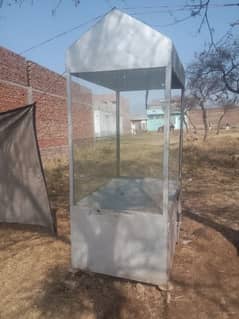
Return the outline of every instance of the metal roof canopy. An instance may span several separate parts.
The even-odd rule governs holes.
[[[80,78],[116,91],[131,91],[140,90],[165,89],[166,74],[166,70],[169,65],[172,69],[171,89],[180,89],[184,88],[185,77],[184,70],[172,41],[168,38],[144,23],[116,9],[114,9],[109,12],[67,50],[66,57],[66,68],[69,73]]]

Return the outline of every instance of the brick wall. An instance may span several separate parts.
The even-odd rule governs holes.
[[[43,92],[47,91],[48,94],[52,94],[56,95],[60,97],[66,97],[66,82],[64,77],[59,75],[59,74],[31,61],[27,62],[28,67],[29,81],[32,88],[40,91]]]
[[[20,106],[24,106],[27,102],[27,98],[28,92],[27,88],[25,87],[18,86],[10,82],[9,83],[3,82],[2,82],[0,78],[0,112],[5,111],[9,109],[13,109]],[[0,69],[0,73],[1,75],[1,71]]]
[[[231,127],[239,127],[239,107],[231,107],[233,108],[228,108],[225,114],[221,123],[221,126],[224,127],[228,122]],[[223,113],[223,108],[210,108],[212,109],[207,109],[208,123],[213,127],[211,128],[216,128],[217,126],[218,121],[220,117]],[[198,129],[203,129],[203,127],[202,114],[201,109],[195,109],[190,111],[189,115],[192,122],[196,127]]]
[[[3,81],[4,80],[19,84],[20,85],[27,86],[27,68],[26,70],[27,63],[25,59],[19,55],[13,52],[2,47],[0,47],[0,77]]]
[[[27,74],[26,69],[27,65],[26,60],[22,57],[10,51],[0,47],[0,111],[4,111],[8,109],[13,109],[17,107],[25,105],[27,102],[27,96],[28,92],[27,83]]]
[[[0,111],[4,111],[28,104],[32,101],[36,101],[37,108],[36,113],[36,123],[38,140],[41,152],[44,157],[60,156],[67,151],[68,140],[67,137],[67,117],[66,94],[66,81],[64,77],[32,61],[28,61],[19,55],[7,49],[0,47]],[[77,109],[73,108],[77,114],[73,114],[74,118],[74,133],[75,137],[93,137],[93,131],[92,94],[90,90],[76,83],[72,83],[73,96],[77,98]]]

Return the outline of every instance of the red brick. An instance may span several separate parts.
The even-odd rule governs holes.
[[[227,112],[225,114],[221,123],[221,126],[225,126],[227,122],[232,127],[239,127],[239,107],[231,107],[233,108],[228,108]],[[207,110],[208,124],[209,122],[213,128],[217,127],[217,124],[220,117],[223,113],[223,109],[221,108],[212,108]],[[198,129],[203,129],[203,126],[202,113],[201,109],[195,109],[190,111],[189,115],[192,122]]]
[[[16,108],[22,106],[26,105],[27,101],[27,88],[25,87],[20,87],[15,85],[14,83],[10,85],[4,82],[1,82],[1,78],[0,81],[0,112]]]
[[[36,124],[38,140],[41,152],[44,156],[49,153],[52,158],[53,155],[60,156],[68,149],[67,113],[66,96],[66,79],[59,74],[37,64],[31,61],[27,61],[22,57],[9,50],[1,47],[0,50],[0,111],[4,111],[22,106],[28,103],[29,84],[32,88],[32,97],[36,104]],[[74,138],[86,138],[93,137],[93,124],[92,95],[91,90],[74,82],[72,83],[73,107],[73,130]]]
[[[7,81],[8,81],[19,84],[25,86],[27,86],[27,73],[26,69],[27,63],[24,57],[22,57],[19,55],[15,53],[0,46],[0,79]]]

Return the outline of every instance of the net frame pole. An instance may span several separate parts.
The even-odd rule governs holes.
[[[74,169],[73,164],[74,166],[73,159],[73,146],[72,139],[73,135],[72,128],[72,103],[71,84],[71,76],[70,72],[67,72],[66,76],[67,80],[67,108],[68,128],[68,138],[69,158],[69,201],[70,207],[74,205],[74,175],[73,171]]]
[[[120,91],[116,91],[116,173],[117,177],[120,177]]]
[[[182,170],[183,152],[183,127],[184,109],[184,98],[185,88],[181,89],[181,93],[180,110],[181,110],[180,115],[180,132],[179,149],[179,173],[178,171],[179,185],[180,189],[181,189],[182,179]]]
[[[165,99],[164,122],[164,137],[163,158],[163,213],[166,217],[168,214],[168,207],[169,185],[169,154],[170,132],[170,113],[171,95],[172,73],[172,64],[171,59],[165,71],[165,89],[164,91]]]

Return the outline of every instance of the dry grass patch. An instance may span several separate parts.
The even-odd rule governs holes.
[[[100,275],[89,274],[80,272],[75,275],[69,272],[70,258],[68,195],[68,168],[65,160],[45,162],[46,173],[51,203],[57,214],[59,237],[55,238],[45,233],[39,227],[0,225],[0,318],[15,319],[48,319],[83,319],[87,318],[102,319],[154,318],[171,319],[213,319],[238,318],[239,308],[239,273],[237,252],[239,195],[238,182],[239,166],[233,155],[239,153],[239,134],[235,132],[210,137],[207,144],[198,141],[185,143],[183,199],[184,215],[180,242],[177,248],[172,277],[174,288],[167,296],[154,287]],[[132,161],[139,158],[139,172],[145,165],[147,172],[159,163],[160,156],[159,145],[151,140],[153,145],[148,145],[147,139],[138,143],[125,142],[122,147],[129,150],[124,152],[126,159]],[[103,148],[103,154],[107,155],[107,150]],[[132,169],[126,165],[124,170]],[[102,157],[98,164],[102,164]]]

